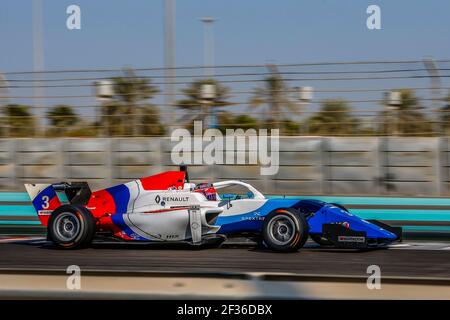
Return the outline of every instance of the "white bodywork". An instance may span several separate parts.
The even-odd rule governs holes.
[[[208,200],[202,193],[193,191],[194,184],[185,184],[183,190],[158,190],[144,191],[138,180],[127,184],[131,196],[128,206],[128,212],[122,216],[126,224],[133,232],[132,237],[137,237],[155,241],[178,241],[188,239],[192,239],[194,243],[198,242],[203,235],[216,233],[221,227],[213,225],[219,215],[226,216],[237,215],[247,212],[255,211],[267,201],[263,194],[252,186],[244,182],[236,180],[229,180],[212,184],[218,191],[222,188],[234,185],[239,185],[248,189],[253,195],[253,199],[243,199],[228,201],[223,201],[217,193],[217,201]]]
[[[256,212],[267,200],[262,193],[249,184],[236,180],[217,182],[211,185],[217,190],[230,186],[241,186],[247,189],[253,195],[248,199],[223,199],[216,193],[216,200],[208,200],[204,193],[196,191],[196,184],[185,183],[183,188],[164,190],[145,190],[140,179],[132,181],[106,190],[115,194],[115,206],[120,205],[120,210],[110,216],[112,221],[120,230],[118,236],[129,239],[159,241],[179,241],[191,239],[195,243],[199,243],[203,236],[216,233],[221,227],[215,225],[218,216],[225,217],[240,215],[250,212]],[[38,214],[50,215],[55,208],[49,208],[50,200],[58,197],[51,184],[26,184],[26,188]],[[115,188],[116,192],[109,190]],[[96,208],[86,208],[92,210]]]

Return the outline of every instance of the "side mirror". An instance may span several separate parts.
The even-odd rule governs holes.
[[[221,198],[226,201],[227,201],[227,208],[228,210],[231,206],[232,208],[231,199],[232,201],[235,197],[235,195],[233,194],[224,194],[220,196],[222,197]]]

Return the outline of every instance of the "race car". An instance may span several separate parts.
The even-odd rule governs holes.
[[[311,199],[300,200],[280,198],[268,199],[253,186],[243,181],[235,180],[195,184],[190,182],[186,166],[181,166],[178,171],[169,171],[93,192],[86,182],[64,182],[52,184],[26,184],[25,186],[42,225],[47,226],[47,238],[59,247],[69,249],[88,247],[96,236],[109,237],[125,241],[164,242],[187,242],[194,245],[211,244],[219,244],[229,237],[237,236],[251,238],[275,251],[286,252],[296,251],[303,247],[309,236],[320,245],[329,245],[342,248],[362,248],[379,247],[401,239],[401,228],[389,226],[377,221],[367,221],[352,214],[342,206]]]

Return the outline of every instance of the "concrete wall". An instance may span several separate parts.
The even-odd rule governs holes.
[[[280,141],[280,170],[275,176],[261,176],[258,165],[190,165],[191,179],[195,181],[234,179],[247,180],[267,194],[325,194],[446,196],[450,193],[449,178],[449,138],[380,138],[294,137],[282,137]],[[68,139],[9,139],[0,140],[0,189],[4,191],[11,190],[24,190],[23,182],[45,182],[86,180],[95,189],[176,168],[171,161],[170,152],[174,144],[168,138],[106,138]]]

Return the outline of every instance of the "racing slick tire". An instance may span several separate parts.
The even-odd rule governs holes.
[[[89,210],[81,206],[73,205],[62,205],[53,212],[49,220],[48,227],[48,239],[60,248],[69,249],[74,249],[85,248],[91,244],[95,234],[95,222],[93,217]]]
[[[265,217],[263,227],[262,233],[264,244],[271,250],[279,252],[294,252],[303,246],[308,238],[308,225],[304,216],[296,211],[297,210],[286,208],[288,209],[277,209]]]

